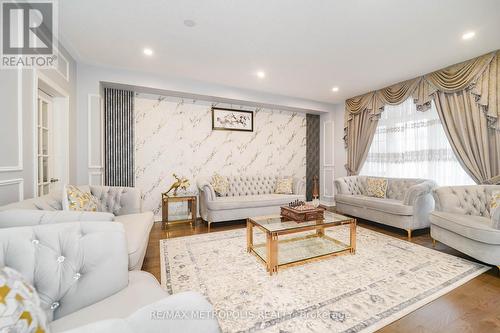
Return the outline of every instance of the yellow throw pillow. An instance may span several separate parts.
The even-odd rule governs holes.
[[[367,186],[366,188],[367,196],[381,198],[385,198],[388,184],[388,180],[383,178],[367,178]]]
[[[0,327],[2,332],[26,332],[41,333],[48,332],[47,327],[47,320],[45,311],[41,308],[39,296],[36,291],[25,279],[20,273],[10,267],[5,267],[0,270]]]
[[[226,196],[229,191],[229,182],[226,177],[220,175],[216,173],[216,174],[213,175],[211,182],[211,184],[217,196]]]
[[[492,227],[496,229],[500,229],[500,191],[496,191],[492,193],[492,197],[490,203],[490,212]]]
[[[99,201],[89,192],[84,191],[75,186],[68,185],[65,187],[64,200],[64,209],[71,211],[84,211],[95,212],[99,211]]]
[[[293,194],[293,178],[289,177],[291,178],[286,178],[278,179],[276,183],[275,195],[276,194]]]

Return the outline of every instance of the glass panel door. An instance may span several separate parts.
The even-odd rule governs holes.
[[[52,102],[51,97],[39,90],[38,99],[38,119],[37,123],[38,147],[38,170],[37,193],[38,196],[49,194],[51,182],[50,172],[51,146],[51,130]]]

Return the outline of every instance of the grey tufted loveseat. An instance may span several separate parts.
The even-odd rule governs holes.
[[[152,275],[143,271],[128,271],[128,261],[125,231],[122,224],[114,222],[105,222],[85,221],[0,229],[0,268],[7,266],[19,271],[27,281],[35,287],[40,298],[42,309],[46,314],[51,332],[55,333],[69,330],[73,333],[93,332],[98,333],[139,332],[220,332],[216,319],[198,320],[181,319],[163,320],[153,320],[152,314],[159,311],[212,311],[212,307],[202,295],[192,292],[179,293],[173,296],[167,294]]]
[[[142,212],[141,205],[141,194],[139,189],[128,187],[94,186],[82,185],[78,187],[85,191],[90,191],[100,202],[101,210],[114,215],[110,217],[103,213],[91,213],[81,214],[76,220],[73,214],[66,214],[71,212],[63,212],[56,215],[50,214],[40,215],[40,211],[51,212],[58,212],[62,211],[62,193],[53,194],[25,200],[0,207],[0,228],[12,226],[12,221],[16,221],[18,226],[23,226],[48,223],[96,220],[100,218],[104,221],[112,220],[122,223],[126,231],[130,270],[141,270],[149,239],[149,235],[154,222],[153,212]],[[20,213],[19,210],[31,210],[31,220],[27,213]]]
[[[281,206],[297,199],[301,200],[305,200],[305,182],[299,178],[294,178],[292,194],[275,194],[276,183],[279,177],[268,175],[241,175],[239,176],[228,176],[229,188],[227,195],[223,196],[217,196],[210,182],[209,178],[199,178],[197,183],[200,193],[200,212],[202,219],[208,222],[208,226],[214,222],[226,221],[244,219],[254,216],[274,214],[279,214]]]
[[[432,180],[420,179],[398,178],[388,178],[388,185],[386,193],[386,198],[377,198],[366,196],[366,182],[367,176],[349,176],[340,178],[334,180],[336,191],[335,200],[336,204],[336,208],[339,212],[399,228],[407,230],[408,235],[408,239],[411,239],[411,231],[429,227],[429,214],[434,207],[434,201],[431,192],[437,186]]]
[[[476,185],[474,186],[464,186],[442,187],[435,189],[433,194],[436,201],[436,209],[430,214],[431,228],[431,237],[435,240],[439,241],[468,255],[489,264],[500,266],[500,230],[493,228],[491,224],[490,207],[490,203],[493,191],[500,191],[500,185]]]

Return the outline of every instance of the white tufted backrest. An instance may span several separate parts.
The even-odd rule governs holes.
[[[102,211],[111,213],[116,216],[123,215],[141,213],[141,193],[139,189],[130,187],[98,186],[80,185],[77,187],[84,191],[90,191],[100,202]],[[0,207],[0,211],[6,210],[19,209],[62,210],[62,200],[61,200],[63,193],[60,193],[47,195],[37,198],[25,200]]]
[[[124,230],[121,223],[109,222],[71,222],[66,223],[28,227],[20,227],[0,229],[0,267],[8,266],[18,271],[34,286],[38,293],[49,320],[57,319],[108,297],[126,287],[128,283],[128,257]]]
[[[245,175],[241,176],[229,176],[227,177],[229,184],[229,190],[226,196],[235,196],[256,195],[269,194],[274,193],[278,176],[253,175]]]
[[[399,178],[388,178],[388,185],[386,193],[386,197],[390,199],[403,200],[406,194],[410,187],[427,181],[426,179]]]
[[[434,190],[433,194],[436,202],[436,210],[446,212],[467,215],[482,216],[490,218],[490,203],[493,191],[500,191],[500,185],[473,185],[471,186],[460,186],[440,187]]]
[[[98,199],[101,204],[101,210],[114,214],[116,216],[139,213],[141,212],[141,194],[139,189],[130,187],[99,186],[90,186],[90,193]]]
[[[388,198],[402,201],[411,186],[419,184],[427,181],[426,179],[398,178],[369,177],[372,178],[383,178],[388,180],[388,184],[386,193],[386,197]],[[369,176],[349,176],[335,179],[335,186],[337,193],[341,194],[358,195],[366,195],[366,180]]]

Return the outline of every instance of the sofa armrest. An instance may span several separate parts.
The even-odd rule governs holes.
[[[112,213],[117,216],[122,215],[142,213],[141,198],[141,192],[139,189],[131,187],[103,186],[90,186],[92,195],[98,198],[103,210]]]
[[[141,308],[126,318],[120,318],[104,320],[96,322],[67,331],[65,333],[85,333],[89,332],[102,333],[116,333],[120,332],[135,333],[181,332],[186,333],[219,333],[220,329],[212,306],[201,294],[194,292],[181,292],[165,298],[161,300]]]
[[[201,178],[197,180],[197,186],[200,192],[200,197],[203,197],[206,201],[210,201],[215,200],[216,196],[215,191],[209,180],[205,178]]]
[[[409,187],[405,194],[403,201],[404,205],[414,206],[418,198],[424,196],[428,195],[432,195],[432,191],[438,186],[435,182],[430,180],[425,181],[420,183]]]
[[[300,195],[305,195],[306,189],[306,184],[304,180],[302,179],[296,178],[294,179],[293,190],[293,194]]]

